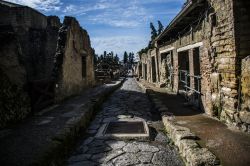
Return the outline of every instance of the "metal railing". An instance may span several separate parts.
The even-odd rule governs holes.
[[[184,86],[186,93],[189,90],[193,91],[198,94],[201,95],[201,86],[200,88],[201,80],[201,76],[197,75],[190,75],[190,73],[188,71],[184,70],[180,70],[179,73],[179,81],[183,84],[183,88]],[[191,78],[194,78],[194,88],[193,88],[190,86],[190,82]]]

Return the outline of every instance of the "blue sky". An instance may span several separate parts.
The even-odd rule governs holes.
[[[131,51],[136,52],[147,45],[150,38],[150,32],[149,23],[153,22],[157,29],[157,20],[160,20],[165,27],[175,16],[180,10],[185,0],[7,0],[9,1],[29,6],[34,8],[46,15],[55,15],[59,16],[62,23],[64,15],[76,17],[82,27],[88,31],[91,40],[92,46],[96,51],[96,53],[101,54],[104,50],[109,51],[113,51],[117,53],[121,56],[125,50],[131,52]]]

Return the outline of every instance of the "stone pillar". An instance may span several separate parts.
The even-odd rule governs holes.
[[[142,78],[145,79],[145,65],[146,64],[142,63]]]
[[[161,58],[161,54],[158,50],[158,55],[157,53],[158,59],[158,68],[159,80],[158,81],[162,83],[161,76],[161,72],[162,64],[161,60],[162,62]]]
[[[148,60],[147,63],[147,80],[149,83],[152,79],[151,74],[152,73],[151,70],[152,69],[151,64],[152,66],[151,60]],[[150,57],[150,59],[151,59],[151,58]]]
[[[179,74],[178,59],[178,54],[176,49],[174,49],[172,53],[173,53],[173,71],[174,73],[173,80],[174,78],[173,83],[174,81],[173,85],[174,83],[173,88],[174,92],[177,92],[179,87]]]
[[[159,50],[157,48],[156,50],[155,61],[156,65],[155,63],[156,69],[156,82],[159,83],[160,81],[160,77],[159,72],[160,68],[159,67],[158,54]]]
[[[157,83],[158,82],[158,62],[157,62],[157,57],[156,56],[153,56],[153,59],[154,59],[154,65],[152,64],[152,82],[153,82],[153,74],[155,74],[155,77],[156,78],[154,83]],[[154,73],[153,70],[155,71]],[[153,69],[153,67],[155,68]],[[152,63],[153,63],[153,62]]]
[[[137,68],[138,73],[138,77],[139,79],[142,75],[142,64],[143,63],[139,62],[138,69]]]
[[[153,81],[153,72],[152,63],[153,65],[152,61],[152,57],[150,55],[150,63],[149,67],[150,75],[150,81],[148,81],[152,83]]]
[[[191,49],[188,51],[189,57],[189,71],[191,76],[190,79],[190,87],[194,89],[195,89],[195,81],[194,77],[191,77],[195,75],[194,69],[195,71],[194,66],[194,52],[193,51],[195,50]]]

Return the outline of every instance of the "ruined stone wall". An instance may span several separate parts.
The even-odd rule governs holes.
[[[86,65],[87,73],[87,78],[86,76],[85,81],[89,87],[90,86],[91,86],[95,84],[95,80],[94,67],[94,57],[95,53],[93,48],[91,46],[90,38],[87,31],[86,30],[81,28],[82,31],[83,41],[79,44],[83,45],[84,50],[86,50],[86,55],[87,55],[86,59],[87,61],[86,63],[87,67]]]
[[[250,132],[250,56],[249,56],[242,60],[242,66],[241,85],[241,90],[242,88],[241,95],[241,111],[236,113],[234,116],[234,119],[237,124],[242,128],[242,130]]]
[[[1,65],[0,63],[1,77],[1,94],[0,115],[1,113],[0,128],[11,123],[16,122],[26,117],[34,107],[34,91],[31,85],[34,80],[47,79],[51,77],[53,68],[53,58],[55,54],[56,48],[58,27],[47,24],[47,17],[27,7],[17,7],[19,8],[5,6],[0,4],[0,36],[1,40],[0,51],[0,57]],[[59,18],[55,17],[51,20],[58,22]],[[60,27],[60,24],[56,25]]]
[[[20,44],[18,40],[11,30],[6,31],[2,30],[0,34],[0,80],[1,84],[0,89],[0,129],[11,123],[17,122],[27,116],[27,115],[31,110],[30,99],[26,90],[25,85],[27,74],[25,68],[20,60],[20,56],[22,55],[22,52]]]
[[[217,61],[218,65],[219,77],[221,77],[221,81],[218,79],[221,84],[221,102],[222,112],[220,118],[228,123],[228,124],[233,125],[244,131],[249,131],[249,122],[250,116],[245,106],[249,103],[249,98],[247,97],[248,89],[247,85],[250,83],[247,76],[248,69],[244,66],[248,65],[248,60],[244,58],[250,55],[250,49],[249,45],[250,35],[249,28],[250,16],[249,12],[250,6],[250,2],[242,0],[228,1],[228,4],[219,6],[217,6],[216,10],[221,11],[219,10],[224,9],[219,13],[221,18],[221,24],[219,24],[218,29],[216,34],[220,35],[219,37],[211,38],[215,48],[218,55]],[[216,4],[216,0],[212,3]]]
[[[56,58],[57,78],[57,82],[58,84],[56,92],[56,96],[57,102],[65,98],[79,93],[89,86],[93,85],[94,81],[93,58],[93,51],[90,46],[89,37],[86,32],[86,31],[81,28],[78,22],[75,18],[69,17],[65,17],[64,22],[61,28],[60,28],[58,45],[56,54]],[[83,67],[86,67],[86,78],[81,71]],[[86,66],[83,65],[82,60],[84,58],[86,58]]]
[[[145,68],[145,64],[147,64],[148,58],[147,59],[147,54],[145,53],[144,52],[141,56],[141,60],[140,61],[142,64],[142,79],[146,80],[146,74],[147,70]]]
[[[216,25],[211,27],[211,29],[205,37],[207,38],[206,46],[203,50],[204,54],[207,54],[210,59],[211,63],[211,70],[209,83],[211,87],[212,107],[213,110],[212,115],[216,115],[223,120],[228,118],[226,118],[232,116],[232,112],[236,111],[237,105],[237,90],[238,90],[236,74],[235,66],[236,62],[236,50],[235,43],[234,24],[234,20],[233,5],[232,0],[223,1],[219,1],[211,0],[211,4],[216,14]],[[212,17],[208,18],[212,21]]]
[[[31,27],[37,29],[43,29],[47,27],[47,17],[41,13],[31,8],[23,6],[17,7],[11,7],[4,5],[0,4],[0,13],[1,11],[0,20],[0,25],[6,25],[6,24],[10,25],[14,27],[21,27],[25,29],[27,29]]]
[[[28,7],[9,7],[5,5],[0,5],[1,11],[0,19],[0,23],[1,29],[5,29],[7,30],[11,28],[16,36],[17,40],[20,44],[23,53],[20,57],[20,59],[24,64],[27,71],[27,77],[28,81],[38,80],[43,79],[48,79],[51,75],[53,64],[53,58],[55,54],[57,40],[58,34],[58,30],[60,26],[60,21],[58,17],[47,17],[40,13]]]
[[[93,50],[91,47],[89,37],[86,31],[81,28],[75,19],[65,19],[64,25],[61,25],[59,18],[55,16],[51,16],[47,17],[28,7],[12,7],[0,4],[0,78],[1,85],[0,89],[1,93],[0,96],[1,100],[0,105],[0,129],[9,124],[24,119],[31,111],[38,111],[51,104],[53,104],[55,95],[55,85],[54,80],[58,75],[62,75],[61,83],[58,91],[61,99],[78,93],[85,88],[94,84],[94,77]],[[82,79],[82,57],[86,57],[86,76]],[[55,64],[56,53],[64,56],[60,56],[57,60],[61,66]],[[64,37],[62,34],[66,34]]]
[[[46,32],[46,38],[45,45],[43,49],[43,57],[41,65],[42,66],[41,71],[38,72],[42,74],[41,77],[41,78],[46,79],[51,79],[52,74],[54,69],[54,59],[57,46],[58,34],[59,29],[61,26],[60,19],[56,16],[48,16]]]

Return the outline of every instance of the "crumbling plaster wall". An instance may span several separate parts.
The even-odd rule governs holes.
[[[86,31],[81,28],[76,20],[72,18],[72,23],[61,25],[59,18],[55,16],[46,16],[28,7],[16,7],[0,4],[0,81],[1,79],[0,94],[0,128],[4,128],[7,124],[12,124],[25,118],[32,111],[40,111],[33,108],[42,108],[36,107],[37,103],[41,102],[40,97],[40,90],[53,95],[52,99],[55,97],[54,90],[56,88],[46,90],[46,88],[42,89],[36,85],[49,84],[54,83],[54,78],[61,73],[63,76],[63,86],[68,88],[61,89],[63,94],[60,97],[61,100],[71,95],[77,94],[82,90],[94,84],[94,70],[93,57],[94,51],[91,47],[89,37]],[[66,61],[61,60],[62,64],[59,74],[57,71],[58,67],[54,62],[56,58],[55,56],[58,47],[62,54],[66,53]],[[87,75],[85,79],[82,79],[82,69],[80,65],[82,61],[80,55],[83,49],[85,50]],[[68,43],[65,51],[62,42]],[[63,33],[62,30],[66,30],[66,36],[60,35]],[[47,96],[43,96],[43,100],[46,100]],[[72,48],[74,44],[75,49]]]
[[[56,100],[59,101],[65,98],[73,95],[78,94],[88,87],[94,84],[93,55],[93,51],[90,46],[89,37],[86,31],[81,28],[78,22],[75,18],[71,17],[65,17],[64,23],[60,29],[59,34],[59,40],[56,55],[56,59],[57,77]],[[82,72],[82,67],[84,67],[82,63],[82,58],[86,56],[86,77],[83,77]]]

